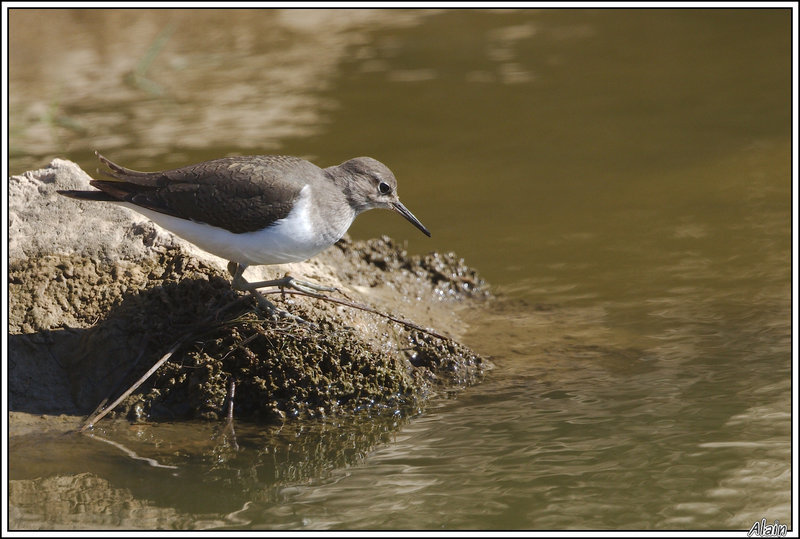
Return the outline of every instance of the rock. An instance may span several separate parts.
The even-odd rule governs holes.
[[[56,159],[46,168],[10,178],[9,307],[9,376],[10,408],[13,412],[87,414],[103,399],[117,396],[180,340],[181,344],[167,362],[114,412],[132,418],[221,418],[231,381],[235,382],[235,415],[271,422],[343,414],[361,409],[400,410],[418,403],[441,388],[465,386],[479,381],[490,363],[458,342],[460,324],[456,310],[477,307],[490,293],[481,278],[452,253],[410,256],[387,237],[357,243],[347,238],[308,262],[283,266],[248,268],[247,279],[268,279],[283,273],[337,287],[347,299],[454,337],[443,339],[361,310],[299,295],[271,296],[277,304],[314,325],[263,319],[250,297],[231,290],[225,262],[166,232],[139,214],[111,204],[82,202],[56,195],[56,189],[87,189],[90,178],[72,162]]]

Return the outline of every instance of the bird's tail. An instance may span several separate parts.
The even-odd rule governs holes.
[[[61,195],[81,200],[94,201],[118,202],[126,200],[137,193],[150,190],[154,187],[153,183],[160,173],[150,173],[131,170],[114,163],[95,151],[95,154],[102,163],[107,166],[109,170],[97,170],[109,178],[102,180],[91,180],[89,184],[101,191],[94,191],[61,190],[57,191]]]
[[[95,150],[95,154],[101,163],[107,166],[109,170],[100,170],[98,171],[109,177],[119,181],[127,181],[135,183],[137,179],[150,178],[160,176],[160,172],[145,172],[137,171],[123,167],[114,163],[97,152]],[[114,180],[106,180],[110,182]]]

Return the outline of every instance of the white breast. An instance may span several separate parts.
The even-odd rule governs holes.
[[[335,224],[318,221],[319,226],[315,227],[312,223],[311,203],[312,199],[310,186],[306,185],[302,190],[295,206],[286,218],[277,221],[271,226],[263,230],[236,234],[215,226],[182,219],[157,212],[128,203],[120,204],[146,216],[162,227],[191,242],[206,251],[227,260],[249,265],[260,265],[281,264],[306,260],[333,244],[344,235],[355,217],[355,211],[351,215]]]

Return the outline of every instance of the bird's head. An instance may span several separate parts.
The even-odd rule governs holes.
[[[400,202],[397,192],[397,181],[389,168],[380,162],[370,157],[359,157],[347,161],[333,168],[338,169],[338,173],[345,179],[344,190],[345,194],[358,213],[375,208],[384,208],[393,210],[400,214],[430,238],[430,231]]]

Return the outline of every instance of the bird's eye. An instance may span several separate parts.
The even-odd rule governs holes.
[[[378,187],[381,194],[385,195],[391,193],[391,188],[388,184],[384,182],[380,182],[379,186]]]

